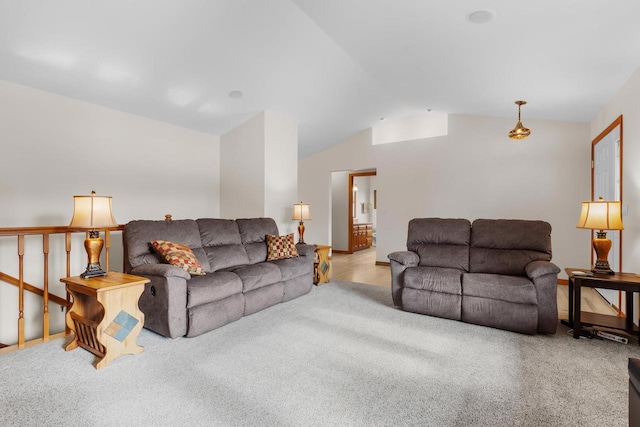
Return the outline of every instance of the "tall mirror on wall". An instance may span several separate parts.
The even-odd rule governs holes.
[[[622,149],[623,137],[622,116],[619,116],[592,141],[592,195],[592,200],[597,200],[600,196],[605,200],[622,201]],[[607,236],[613,243],[609,254],[609,264],[614,271],[621,271],[622,261],[622,231],[607,231]],[[598,289],[609,303],[621,307],[620,292],[612,290]],[[594,256],[592,251],[592,262]]]

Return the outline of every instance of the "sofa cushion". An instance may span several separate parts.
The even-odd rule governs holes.
[[[432,267],[423,267],[419,266],[407,268],[404,273],[405,287],[420,290],[458,295],[462,294],[462,278],[463,271],[456,269]]]
[[[230,271],[238,275],[242,281],[244,293],[254,289],[280,282],[282,281],[282,275],[279,268],[273,262],[264,262],[260,263],[241,266],[231,267],[224,271]]]
[[[177,220],[167,221],[135,220],[126,224],[123,236],[127,254],[125,268],[128,272],[132,268],[141,265],[163,263],[163,259],[152,249],[150,242],[156,240],[163,240],[180,243],[190,247],[200,263],[204,271],[209,271],[209,262],[202,248],[201,240],[197,224],[194,220]]]
[[[469,267],[469,248],[471,224],[467,219],[416,218],[409,221],[407,249],[418,254],[420,259],[419,265],[436,267],[453,268],[468,271]]]
[[[279,236],[267,234],[266,236],[267,252],[267,261],[271,261],[298,257],[298,253],[295,245],[293,233],[283,236]]]
[[[496,220],[478,219],[473,222],[471,230],[471,243],[469,272],[526,276],[525,269],[530,262],[541,260],[550,261],[552,256],[551,245],[551,227],[549,223],[542,221],[516,220],[508,220],[502,219]]]
[[[170,264],[178,267],[186,271],[192,275],[203,275],[205,274],[199,261],[188,246],[163,240],[155,240],[150,242],[152,247]]]
[[[191,278],[187,283],[187,307],[189,308],[215,301],[221,300],[232,295],[242,293],[242,282],[238,275],[231,272],[223,271],[210,273],[205,276],[199,276]]]
[[[312,265],[309,260],[304,257],[295,257],[297,258],[292,258],[272,261],[270,262],[278,267],[281,273],[283,281],[303,276],[306,274],[312,273],[313,269]]]
[[[530,304],[537,305],[537,298],[535,286],[528,278],[523,277],[476,273],[465,273],[462,277],[462,288],[463,298],[470,296],[521,304]]]
[[[249,264],[250,262],[243,244],[242,243],[238,226],[234,220],[218,219],[198,219],[196,222],[198,226],[202,242],[203,249],[207,257],[209,268],[208,272],[213,272],[230,267]]]
[[[278,235],[278,229],[274,220],[270,218],[254,218],[252,219],[238,219],[236,220],[241,236],[241,241],[244,246],[249,259],[249,263],[254,264],[260,262],[266,261],[267,257],[266,234]]]

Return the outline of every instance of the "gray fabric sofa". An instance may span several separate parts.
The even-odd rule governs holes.
[[[494,219],[477,219],[472,224],[466,219],[421,218],[410,220],[408,228],[407,251],[389,253],[392,279],[392,295],[394,304],[407,311],[446,318],[528,334],[544,333],[549,334],[555,333],[558,323],[557,300],[557,276],[560,270],[551,260],[551,225],[543,221]]]
[[[265,240],[266,234],[279,235],[274,219],[266,218],[230,220],[225,219],[169,220],[159,221],[141,220],[129,222],[124,229],[125,272],[151,279],[139,300],[139,307],[145,315],[144,327],[171,338],[183,336],[194,337],[281,302],[288,301],[310,292],[313,282],[314,247],[309,245],[296,245],[300,257],[267,261],[267,246]],[[185,270],[163,262],[162,258],[154,252],[150,244],[154,240],[165,240],[190,246],[206,274],[202,276],[192,276]]]

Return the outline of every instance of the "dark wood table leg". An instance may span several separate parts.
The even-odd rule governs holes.
[[[574,288],[573,290],[574,300],[573,304],[574,310],[570,312],[573,313],[572,325],[573,329],[573,338],[580,339],[581,327],[580,317],[581,309],[581,280],[577,278],[574,278]]]
[[[626,312],[625,310],[626,318],[626,325],[627,331],[632,331],[633,329],[633,318],[634,320],[633,311],[633,292],[627,291],[625,292],[626,306]]]
[[[568,284],[568,320],[570,325],[573,326],[574,316],[573,310],[574,308],[574,279],[570,276],[569,275]]]

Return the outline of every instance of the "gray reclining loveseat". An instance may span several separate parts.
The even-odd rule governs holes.
[[[310,292],[313,282],[314,247],[309,245],[296,245],[300,257],[267,261],[266,235],[279,235],[274,219],[266,218],[229,220],[221,219],[175,220],[154,221],[146,220],[133,221],[126,224],[124,232],[125,262],[125,272],[151,279],[139,300],[139,307],[145,315],[144,327],[171,338],[182,336],[196,336],[278,303],[288,301]],[[197,258],[206,274],[192,276],[184,269],[165,263],[149,244],[155,240],[164,240],[189,246]]]
[[[389,253],[392,279],[392,295],[394,304],[405,310],[528,334],[542,333],[549,334],[555,333],[558,321],[557,302],[557,276],[560,270],[551,260],[551,225],[543,221],[478,219],[472,223],[465,219],[422,218],[410,220],[408,230],[407,251]]]

